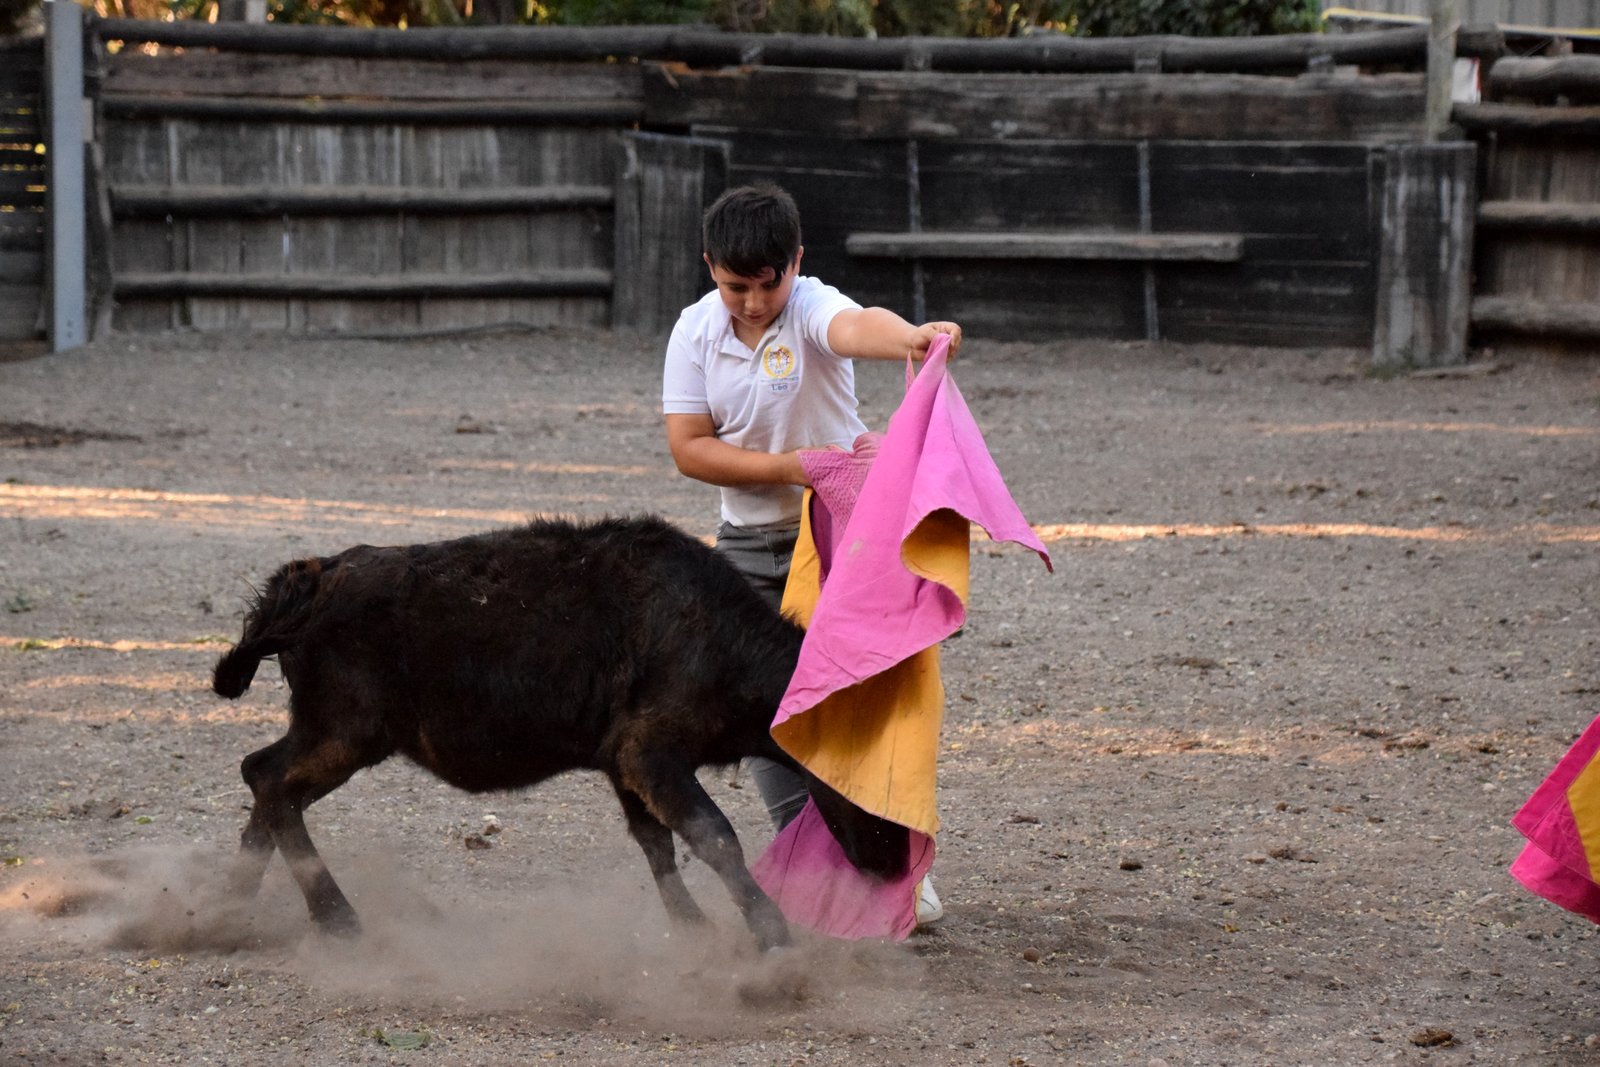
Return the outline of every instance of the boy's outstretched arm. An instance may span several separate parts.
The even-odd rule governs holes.
[[[841,311],[832,318],[828,328],[828,346],[841,356],[868,359],[903,359],[909,356],[920,359],[937,336],[944,333],[950,336],[952,357],[959,348],[962,334],[960,326],[954,322],[937,321],[915,326],[892,311],[878,306],[856,310]]]
[[[769,453],[745,449],[718,439],[711,416],[698,414],[668,414],[664,416],[669,448],[679,471],[686,476],[717,486],[776,485],[809,485],[809,481],[796,453]]]

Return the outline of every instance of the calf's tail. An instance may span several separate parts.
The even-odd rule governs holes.
[[[301,632],[310,616],[323,569],[321,559],[306,559],[289,563],[273,575],[247,614],[240,641],[219,659],[213,673],[213,690],[222,697],[236,699],[247,690],[262,659],[294,648],[298,645]]]

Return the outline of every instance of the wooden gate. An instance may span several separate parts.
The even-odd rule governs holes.
[[[603,325],[609,322],[612,246],[612,167],[616,128],[638,118],[637,71],[623,66],[474,60],[469,77],[453,61],[282,54],[266,60],[195,51],[153,57],[125,52],[107,58],[100,98],[111,214],[116,328],[270,329],[297,332],[414,333],[494,324]]]
[[[44,38],[35,37],[0,42],[0,340],[34,339],[43,336],[42,300],[45,271],[45,161],[41,123],[44,68]]]
[[[1472,325],[1480,337],[1579,345],[1589,352],[1600,338],[1600,106],[1600,57],[1574,56],[1551,60],[1501,59],[1490,69],[1487,103],[1456,108],[1456,118],[1479,142],[1483,159],[1482,199],[1478,206],[1475,295],[1472,307]]]

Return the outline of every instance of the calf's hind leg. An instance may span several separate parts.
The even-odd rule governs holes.
[[[229,889],[234,896],[252,898],[259,889],[265,870],[275,848],[271,832],[255,781],[276,773],[267,766],[283,759],[288,739],[286,737],[247,756],[241,763],[241,774],[255,798],[250,817],[241,835],[240,851],[229,874]]]
[[[353,933],[360,932],[355,910],[338,886],[311,839],[303,821],[303,810],[348,780],[355,771],[374,761],[360,759],[348,744],[328,737],[306,744],[292,730],[284,739],[246,758],[241,769],[256,801],[243,835],[240,864],[234,885],[253,891],[274,845],[281,851],[305,899],[313,920],[325,930]]]
[[[671,830],[652,815],[641,798],[629,790],[620,781],[612,780],[626,817],[630,832],[645,853],[660,896],[669,915],[676,923],[699,924],[706,922],[704,914],[687,890],[677,867]]]

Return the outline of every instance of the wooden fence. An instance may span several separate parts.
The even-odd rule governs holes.
[[[1504,59],[1491,68],[1485,104],[1458,109],[1458,117],[1481,147],[1483,196],[1479,205],[1473,325],[1482,337],[1541,337],[1590,342],[1600,338],[1600,105],[1600,56],[1571,56],[1559,59]]]
[[[45,161],[41,148],[44,138],[41,124],[45,51],[41,38],[0,41],[0,340],[30,339],[42,332],[42,301],[45,260]]]
[[[533,64],[508,61],[374,60],[344,56],[269,57],[202,51],[148,55],[127,49],[106,57],[100,89],[117,328],[136,330],[180,326],[352,332],[414,332],[502,322],[608,324],[613,240],[611,221],[615,129],[639,119],[637,68],[595,64]]]
[[[961,317],[975,332],[1002,337],[1106,336],[1297,345],[1365,345],[1448,290],[1453,265],[1471,252],[1472,143],[1420,150],[1426,29],[1217,41],[1181,39],[845,40],[648,29],[387,31],[107,20],[93,29],[102,46],[89,83],[100,125],[91,167],[91,247],[104,253],[89,273],[102,329],[238,328],[399,334],[507,323],[609,324],[658,331],[704,288],[696,222],[702,206],[726,184],[768,177],[792,189],[806,218],[807,268],[858,296],[914,315]],[[1492,27],[1462,33],[1461,52],[1492,60],[1502,45]],[[1441,353],[1401,348],[1407,361],[1436,362]],[[1420,228],[1405,221],[1425,216],[1455,224]]]

